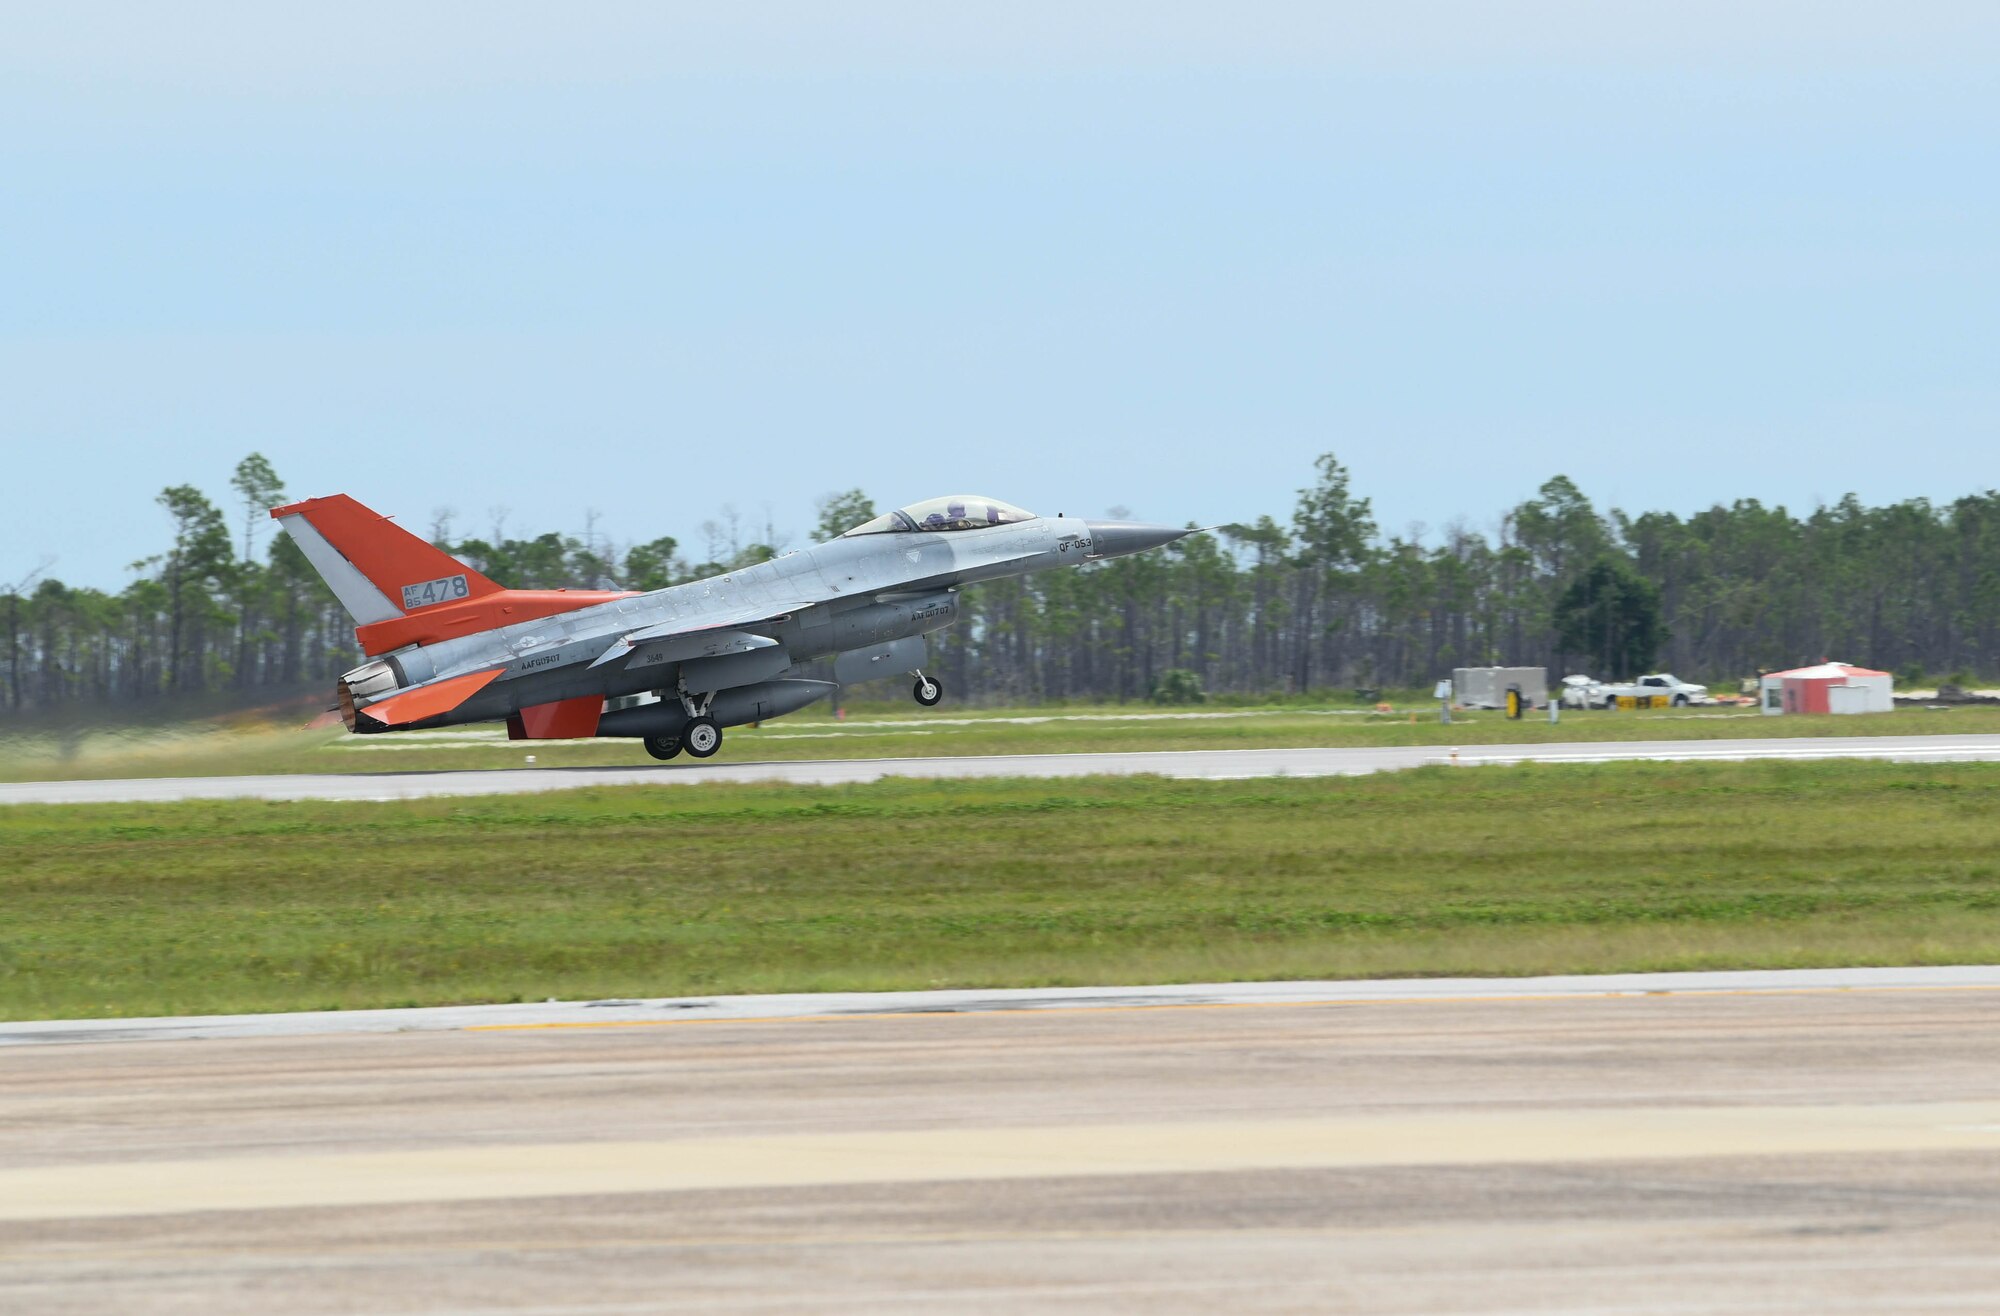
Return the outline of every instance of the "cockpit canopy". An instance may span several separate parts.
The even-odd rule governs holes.
[[[1024,522],[1035,518],[1033,514],[1015,506],[977,495],[952,495],[923,501],[885,514],[846,531],[842,537],[851,537],[871,534],[966,530]]]

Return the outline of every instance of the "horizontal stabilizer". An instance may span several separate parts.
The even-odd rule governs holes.
[[[403,726],[447,713],[463,704],[502,674],[503,668],[494,669],[446,679],[410,689],[359,709],[359,714],[389,727]]]

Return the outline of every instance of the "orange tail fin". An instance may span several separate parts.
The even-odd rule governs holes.
[[[617,591],[509,590],[343,494],[273,508],[272,512],[356,621],[356,638],[365,653],[375,656],[412,644],[421,645],[602,603],[627,596]]]
[[[503,592],[500,585],[344,494],[306,500],[271,511],[360,626],[396,619],[429,607]]]

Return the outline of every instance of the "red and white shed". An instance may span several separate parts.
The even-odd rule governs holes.
[[[1771,673],[1761,678],[1761,709],[1766,714],[1803,713],[1855,714],[1893,711],[1893,676],[1887,672],[1830,662],[1808,667]]]

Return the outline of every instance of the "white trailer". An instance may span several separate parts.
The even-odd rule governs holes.
[[[1527,707],[1544,708],[1548,703],[1547,670],[1542,667],[1486,667],[1454,669],[1453,688],[1458,705],[1469,708],[1505,709],[1508,689],[1516,687]]]

